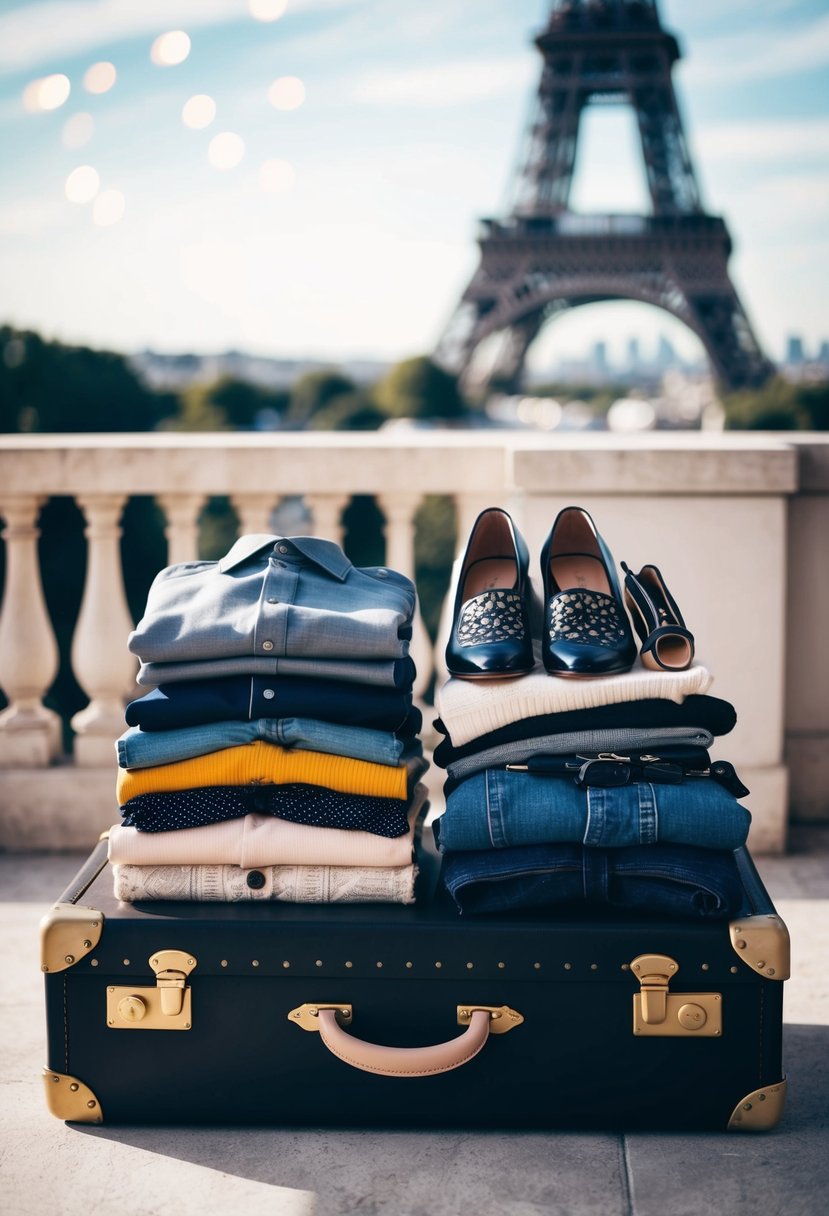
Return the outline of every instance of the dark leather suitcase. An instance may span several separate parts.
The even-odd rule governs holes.
[[[166,903],[117,903],[103,841],[43,921],[42,943],[48,1027],[47,1103],[55,1116],[75,1122],[260,1124],[435,1128],[768,1129],[781,1116],[786,1086],[781,1063],[782,982],[788,975],[788,935],[744,850],[738,854],[745,890],[744,913],[730,923],[655,920],[601,909],[465,918],[435,892],[434,865],[425,864],[417,906]],[[461,1040],[436,1052],[383,1053],[355,1043],[344,1036],[408,1050]]]

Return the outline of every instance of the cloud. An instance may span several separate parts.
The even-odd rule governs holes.
[[[429,108],[466,104],[496,97],[525,88],[535,77],[537,65],[534,57],[523,55],[486,60],[446,62],[438,65],[395,72],[378,72],[367,75],[351,85],[350,100],[365,104],[413,106]]]
[[[39,2],[20,5],[0,17],[0,70],[17,70],[142,35],[150,36],[177,27],[190,29],[250,18],[246,0],[39,0]],[[340,6],[348,0],[292,0],[291,10]]]
[[[718,162],[765,165],[787,162],[819,160],[824,163],[829,156],[829,117],[811,117],[796,120],[764,121],[740,121],[702,125],[692,135],[692,141],[697,159],[703,163]]]
[[[804,24],[795,29],[772,27],[762,34],[749,31],[696,42],[685,75],[696,86],[715,83],[734,84],[745,81],[770,79],[809,71],[829,65],[829,14],[825,14],[809,24]]]

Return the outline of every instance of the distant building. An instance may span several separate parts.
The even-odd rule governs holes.
[[[635,337],[630,337],[627,343],[627,363],[629,368],[636,369],[640,366],[640,348],[639,339]]]
[[[805,360],[803,341],[801,337],[796,335],[789,335],[787,343],[785,362],[791,365],[797,365],[802,364]]]

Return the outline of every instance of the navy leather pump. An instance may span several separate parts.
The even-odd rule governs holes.
[[[526,544],[507,512],[498,508],[486,508],[478,517],[471,531],[459,576],[454,608],[452,633],[445,652],[447,668],[451,675],[467,679],[502,679],[526,674],[534,665],[528,606],[529,581],[528,576],[529,557]]]
[[[677,605],[670,593],[658,568],[653,565],[645,565],[635,576],[624,561],[620,563],[625,573],[625,599],[636,630],[643,643],[640,653],[643,664],[653,670],[680,671],[690,667],[694,657],[694,636],[687,628]]]
[[[545,619],[542,634],[542,660],[549,674],[568,677],[608,676],[629,670],[636,657],[636,645],[624,607],[613,558],[589,514],[580,507],[570,506],[559,512],[541,552],[541,567],[545,601]]]

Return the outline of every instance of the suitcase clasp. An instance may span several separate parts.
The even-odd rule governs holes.
[[[641,987],[641,1002],[642,1018],[645,1023],[651,1025],[664,1023],[667,1012],[667,1002],[670,980],[678,969],[678,964],[667,955],[639,955],[629,966],[639,980]]]
[[[161,950],[150,956],[149,964],[156,976],[155,988],[111,986],[107,987],[107,1025],[113,1029],[170,1030],[190,1030],[192,1026],[192,991],[185,981],[198,962],[194,956],[178,950]]]
[[[639,981],[641,991],[633,996],[633,1033],[640,1036],[695,1037],[719,1037],[722,1033],[722,997],[720,993],[670,993],[669,984],[679,969],[679,964],[668,956],[655,954],[637,956],[630,965],[630,969]]]
[[[164,1016],[176,1017],[182,1012],[187,977],[196,965],[196,958],[178,950],[162,950],[151,956],[149,963],[156,975],[156,986],[160,992],[161,1012]]]

